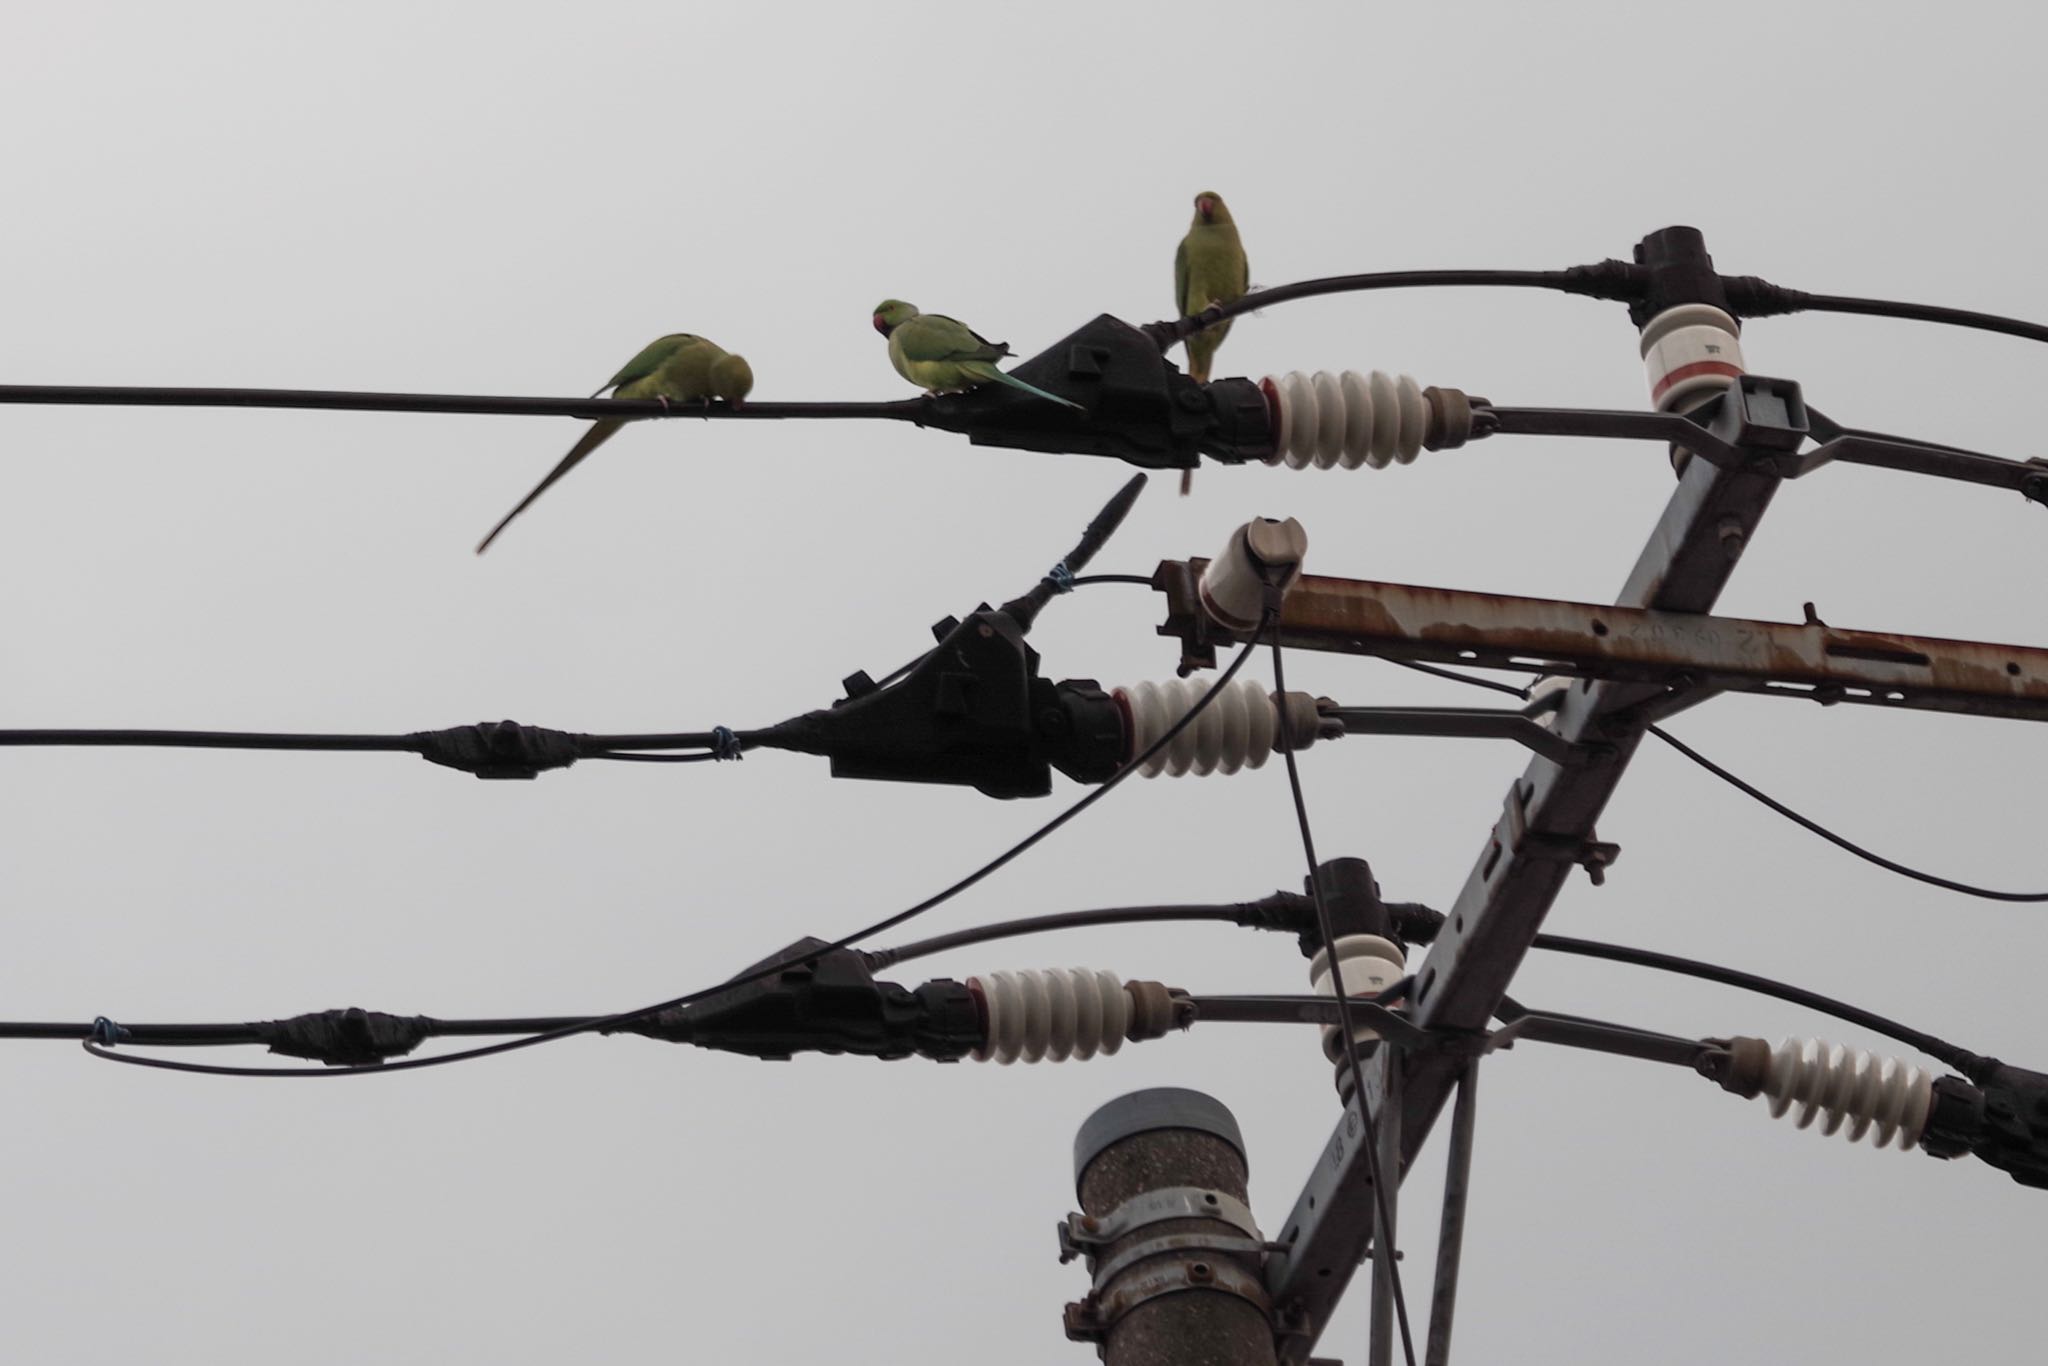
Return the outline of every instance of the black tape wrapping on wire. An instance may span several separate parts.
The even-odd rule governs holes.
[[[577,737],[567,732],[505,720],[415,733],[407,737],[417,744],[420,755],[431,763],[475,774],[481,778],[531,778],[544,771],[568,767],[584,756]]]
[[[311,1060],[335,1066],[373,1066],[409,1053],[434,1032],[432,1020],[423,1016],[402,1016],[359,1008],[341,1008],[263,1023],[256,1028],[271,1053]]]

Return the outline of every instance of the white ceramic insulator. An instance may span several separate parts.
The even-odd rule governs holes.
[[[1259,518],[1235,528],[1221,550],[1205,567],[1197,588],[1204,613],[1233,630],[1251,631],[1262,621],[1269,590],[1276,587],[1284,593],[1300,576],[1307,547],[1306,531],[1296,519]]]
[[[1125,1039],[1131,1016],[1132,1002],[1121,980],[1111,972],[1077,968],[998,972],[966,979],[983,1003],[987,1019],[987,1042],[971,1055],[978,1061],[994,1060],[1001,1063],[1077,1060],[1116,1053]]]
[[[1933,1074],[1900,1060],[1813,1039],[1785,1040],[1772,1052],[1764,1085],[1773,1118],[1798,1107],[1794,1122],[1803,1129],[1824,1115],[1821,1133],[1831,1135],[1848,1123],[1847,1139],[1853,1143],[1870,1131],[1873,1145],[1882,1148],[1896,1138],[1899,1149],[1911,1149],[1922,1134],[1933,1100]]]
[[[1225,686],[1208,706],[1141,770],[1146,777],[1237,773],[1241,768],[1260,768],[1274,750],[1278,731],[1278,714],[1272,698],[1253,680],[1238,680]],[[1209,683],[1198,680],[1174,680],[1161,683],[1147,682],[1114,691],[1130,714],[1132,757],[1143,753],[1208,692]]]
[[[1745,372],[1737,321],[1716,306],[1695,303],[1676,306],[1657,315],[1641,330],[1640,345],[1653,405],[1661,411],[1687,410],[1726,387]]]
[[[1405,972],[1405,953],[1399,945],[1381,936],[1365,934],[1339,937],[1335,942],[1346,998],[1372,997],[1395,984]],[[1316,995],[1334,998],[1336,994],[1328,949],[1318,951],[1310,963],[1310,979]],[[1333,1063],[1342,1058],[1341,1025],[1324,1025],[1322,1033],[1324,1051]],[[1360,1044],[1378,1039],[1377,1031],[1365,1025],[1354,1025],[1354,1042]]]
[[[1430,408],[1420,385],[1408,375],[1390,376],[1383,371],[1303,374],[1297,371],[1280,378],[1266,377],[1263,387],[1276,411],[1275,452],[1266,462],[1294,468],[1383,468],[1391,462],[1412,463],[1429,436]]]

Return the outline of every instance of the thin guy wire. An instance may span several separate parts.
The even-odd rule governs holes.
[[[1288,707],[1278,706],[1279,732],[1292,798],[1309,869],[1308,883],[1328,961],[1352,1088],[1362,1118],[1369,1176],[1373,1187],[1378,1234],[1375,1254],[1387,1267],[1406,1364],[1415,1366],[1416,1360],[1394,1240],[1394,1228],[1379,1160],[1377,1127],[1367,1096],[1331,918],[1318,874],[1319,867],[1295,755]],[[1286,693],[1277,608],[1268,608],[1269,637],[1273,659],[1275,693],[1283,698]],[[1399,1058],[1388,1056],[1386,1066],[1399,1066]]]
[[[1703,755],[1658,726],[1650,725],[1647,730],[1699,766],[1781,815],[1840,848],[1883,869],[1913,880],[1973,897],[2011,903],[2048,903],[2048,892],[2017,893],[1979,887],[1920,871],[1875,853],[1849,840],[1785,805]]]
[[[1256,636],[1245,644],[1231,664],[1186,713],[1147,748],[1100,785],[1000,855],[924,901],[826,945],[786,959],[780,959],[732,979],[641,1008],[576,1023],[534,1035],[469,1050],[374,1065],[337,1068],[233,1068],[124,1055],[81,1040],[84,1050],[100,1059],[132,1065],[211,1075],[267,1077],[324,1077],[387,1074],[485,1057],[531,1047],[590,1031],[610,1029],[670,1009],[685,1006],[733,988],[766,979],[809,958],[846,948],[923,914],[988,877],[1041,842],[1112,791],[1177,738],[1233,679],[1256,649]]]
[[[2010,903],[2048,903],[2048,892],[2022,893],[1983,888],[1914,869],[1860,846],[1772,797],[1704,755],[1659,726],[1647,726],[1647,731],[1699,766],[1775,812],[1842,849],[1881,868],[1907,878],[1969,896]],[[1491,680],[1414,662],[1389,659],[1393,663],[1472,686],[1510,692],[1525,697],[1528,693]]]

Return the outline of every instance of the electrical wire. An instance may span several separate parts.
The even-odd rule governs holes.
[[[1547,933],[1536,936],[1533,948],[1616,962],[1697,978],[1783,1000],[1867,1029],[1903,1043],[1969,1075],[1983,1064],[1981,1056],[1947,1041],[1878,1014],[1808,990],[1740,970],[1650,950]]]
[[[1836,295],[1816,294],[1787,290],[1787,294],[1798,311],[1818,311],[1935,323],[1991,332],[2039,342],[2048,342],[2048,326],[2002,316],[1949,307]]]
[[[1530,689],[1467,674],[1421,662],[1381,656],[1387,662],[1417,672],[1440,678],[1501,692],[1526,700],[1530,697]]]
[[[663,1011],[686,1006],[733,988],[766,979],[808,958],[850,947],[923,914],[972,887],[1024,854],[1110,793],[1164,749],[1228,686],[1256,649],[1255,635],[1193,706],[1150,745],[1101,784],[1007,850],[928,898],[833,942],[792,957],[778,959],[733,978],[667,1000],[609,1016],[598,1017],[500,1043],[423,1058],[409,1058],[375,1065],[326,1068],[226,1067],[123,1054],[101,1047],[88,1039],[80,1042],[85,1051],[100,1059],[138,1066],[211,1075],[265,1077],[329,1077],[394,1073],[482,1058],[552,1042],[586,1032],[608,1030]]]
[[[1171,922],[1201,922],[1246,923],[1246,909],[1233,905],[1195,905],[1191,904],[1101,908],[1015,919],[970,927],[888,949],[871,951],[866,956],[869,967],[878,969],[949,950],[1002,939],[1070,929],[1125,924]]]
[[[1325,277],[1252,291],[1231,302],[1213,305],[1197,314],[1151,324],[1142,330],[1164,347],[1215,324],[1267,306],[1322,295],[1386,289],[1422,287],[1502,287],[1541,288],[1581,294],[1600,292],[1588,286],[1593,277],[1583,270],[1568,271],[1492,270],[1412,270]]]
[[[1840,848],[1883,869],[1913,880],[1973,897],[2011,903],[2048,903],[2048,892],[2022,893],[1983,888],[1920,871],[1875,853],[1851,841],[1775,799],[1700,753],[1658,726],[1650,725],[1647,730],[1699,766],[1781,815]]]
[[[0,404],[183,407],[229,407],[526,416],[554,416],[590,419],[729,419],[752,420],[872,418],[923,422],[932,407],[928,397],[885,401],[750,402],[739,404],[666,404],[654,399],[558,398],[216,387],[0,385]]]
[[[0,730],[0,747],[151,747],[326,752],[391,752],[427,755],[435,738],[450,732],[419,732],[403,734],[280,733],[106,728],[40,728]],[[639,756],[619,753],[628,750],[700,748],[714,751],[721,743],[715,731],[653,734],[597,734],[554,732],[575,747],[577,759],[646,758],[672,759],[678,756]],[[769,730],[737,731],[732,738],[741,750],[753,749],[771,738]],[[473,727],[454,727],[450,730],[464,733]],[[708,754],[686,756],[691,759],[715,757]]]
[[[1375,1238],[1375,1266],[1386,1267],[1407,1366],[1415,1366],[1416,1359],[1400,1273],[1394,1222],[1380,1162],[1378,1128],[1367,1096],[1351,1015],[1351,1003],[1344,984],[1334,925],[1324,893],[1295,753],[1288,707],[1277,707],[1280,742],[1294,808],[1308,867],[1308,884],[1329,965],[1345,1055],[1364,1130],[1364,1144],[1381,1238]],[[1267,607],[1265,630],[1272,653],[1275,694],[1285,697],[1286,689],[1279,625],[1280,613],[1276,604]],[[1388,1067],[1399,1066],[1398,1059],[1389,1058]],[[1278,587],[1268,590],[1277,599]]]
[[[1691,747],[1654,723],[1645,729],[1653,735],[1702,768],[1782,816],[1861,859],[1900,876],[1968,896],[2009,903],[2048,904],[2048,892],[2011,892],[1979,887],[1918,870],[1864,848],[1774,798]],[[1408,661],[1390,659],[1388,662],[1474,686],[1528,696],[1527,692],[1487,679]]]

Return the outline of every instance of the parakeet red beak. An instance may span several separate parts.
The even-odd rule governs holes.
[[[1199,214],[1205,222],[1212,220],[1215,208],[1215,201],[1212,197],[1204,195],[1197,198],[1196,205]]]
[[[888,335],[889,330],[882,315],[878,313],[873,316],[873,325],[876,331],[884,336]]]

